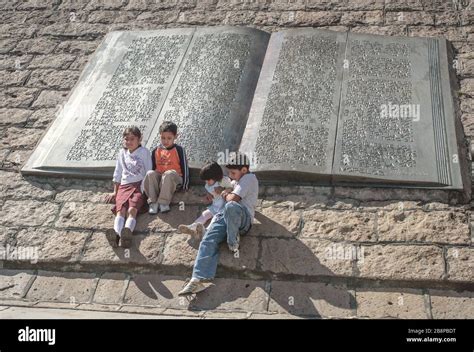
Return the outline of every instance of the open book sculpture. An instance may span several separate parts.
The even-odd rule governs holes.
[[[456,80],[452,68],[452,52],[446,40],[437,38],[391,37],[327,31],[307,28],[285,30],[271,34],[257,29],[225,26],[138,31],[110,32],[90,60],[60,113],[22,169],[22,173],[102,177],[111,177],[117,153],[121,145],[121,132],[126,125],[137,125],[143,132],[145,145],[150,148],[159,142],[158,128],[162,121],[171,120],[180,128],[178,142],[186,148],[191,169],[200,168],[206,161],[216,160],[229,151],[239,150],[248,154],[260,179],[275,182],[338,184],[354,183],[367,185],[461,189],[466,182],[466,151],[462,129],[457,113]]]

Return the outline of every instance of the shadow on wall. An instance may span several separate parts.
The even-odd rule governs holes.
[[[355,315],[355,298],[352,292],[345,287],[329,285],[324,283],[272,280],[272,271],[279,272],[281,268],[285,268],[288,272],[292,272],[293,268],[304,266],[306,272],[310,275],[335,276],[333,272],[323,265],[310,249],[303,243],[298,240],[292,242],[291,248],[284,248],[288,241],[284,239],[276,239],[279,243],[275,253],[269,259],[273,262],[262,265],[258,257],[252,258],[256,263],[257,270],[263,273],[268,279],[251,279],[233,278],[225,273],[234,265],[228,263],[233,259],[225,244],[221,245],[220,251],[221,259],[217,272],[217,276],[208,289],[192,297],[189,301],[181,297],[177,297],[177,293],[185,283],[185,277],[156,275],[134,275],[131,280],[131,290],[140,291],[145,297],[146,302],[177,309],[202,310],[225,310],[284,313],[307,317],[349,317]],[[242,260],[248,263],[249,258],[245,255],[245,249],[251,250],[248,245],[255,245],[253,231],[259,234],[266,231],[271,231],[285,237],[295,238],[294,234],[262,214],[257,212],[256,217],[258,221],[254,226],[249,234],[241,238]],[[197,244],[190,241],[189,245],[197,249]],[[133,300],[127,303],[133,303],[134,293],[129,296]],[[263,254],[267,253],[273,249],[268,248]],[[240,266],[236,262],[235,267]],[[270,270],[266,271],[267,266]]]

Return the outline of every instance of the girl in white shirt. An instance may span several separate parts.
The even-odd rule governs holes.
[[[115,201],[115,205],[111,210],[115,214],[114,229],[107,230],[107,237],[111,243],[118,245],[120,241],[121,247],[128,248],[131,246],[132,234],[136,224],[136,218],[138,213],[144,205],[145,201],[143,194],[143,180],[147,172],[152,169],[152,164],[150,151],[146,148],[141,146],[142,133],[137,127],[133,126],[125,129],[123,133],[123,142],[124,148],[119,151],[113,176],[114,190],[113,194],[109,196],[109,201]]]

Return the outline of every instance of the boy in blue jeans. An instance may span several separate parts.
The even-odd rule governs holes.
[[[234,186],[232,192],[226,191],[222,192],[222,196],[226,202],[224,209],[220,212],[216,214],[213,221],[205,233],[199,247],[199,250],[195,261],[192,278],[178,294],[180,296],[185,296],[194,294],[202,291],[207,288],[203,283],[214,278],[218,264],[219,254],[219,244],[226,240],[229,248],[233,253],[238,252],[240,235],[245,235],[251,228],[254,217],[255,209],[258,197],[258,181],[255,175],[249,171],[249,162],[246,154],[234,153],[226,166],[229,176],[234,182]]]

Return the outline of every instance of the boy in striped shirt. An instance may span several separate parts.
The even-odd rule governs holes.
[[[170,211],[170,205],[173,195],[177,188],[181,188],[186,191],[189,185],[189,173],[188,164],[184,148],[175,143],[177,135],[177,125],[169,121],[164,121],[159,128],[161,143],[151,151],[152,163],[152,170],[148,171],[144,180],[144,190],[149,200],[149,214],[155,214],[159,211],[163,213]]]

